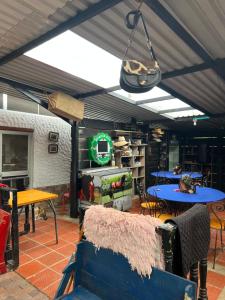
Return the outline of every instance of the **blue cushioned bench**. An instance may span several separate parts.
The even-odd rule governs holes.
[[[113,251],[106,249],[97,250],[92,243],[84,240],[78,244],[75,262],[71,261],[64,271],[64,275],[54,299],[73,300],[136,300],[182,300],[186,299],[191,300],[196,300],[196,283],[177,276],[171,273],[153,268],[151,278],[141,277],[136,271],[132,271],[127,259],[122,255],[113,253]],[[74,277],[73,290],[68,295],[63,295],[72,273],[74,273]]]

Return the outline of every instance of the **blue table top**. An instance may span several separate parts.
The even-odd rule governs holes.
[[[156,172],[151,172],[151,174],[152,176],[165,178],[172,179],[179,179],[184,175],[188,175],[192,177],[190,178],[201,178],[202,176],[202,174],[197,172],[182,172],[181,174],[175,175],[174,175],[172,171],[160,171]]]
[[[196,187],[196,194],[190,194],[181,192],[180,193],[178,184],[168,184],[164,185],[156,185],[148,188],[147,190],[148,194],[152,195],[165,200],[172,201],[190,203],[206,203],[219,201],[225,199],[225,193],[216,189],[205,187]]]

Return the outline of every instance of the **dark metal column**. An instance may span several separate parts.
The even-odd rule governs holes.
[[[78,217],[78,196],[77,198],[78,192],[77,184],[78,182],[78,146],[79,137],[78,126],[78,122],[72,122],[71,133],[71,166],[70,185],[70,217],[74,218]]]

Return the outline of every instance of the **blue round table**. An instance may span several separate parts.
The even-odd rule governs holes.
[[[196,187],[196,192],[195,194],[191,194],[185,193],[179,191],[179,186],[176,184],[167,184],[165,185],[156,185],[148,188],[147,191],[148,194],[169,201],[173,201],[185,203],[208,203],[213,202],[220,201],[225,199],[225,193],[216,189],[205,187]]]
[[[197,172],[182,172],[181,174],[175,175],[174,175],[172,171],[160,171],[156,172],[151,172],[151,175],[157,177],[165,178],[170,179],[182,179],[180,178],[184,175],[188,175],[192,178],[194,179],[199,178],[203,177],[202,176],[202,174]]]

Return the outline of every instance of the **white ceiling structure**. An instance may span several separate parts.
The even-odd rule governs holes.
[[[130,113],[132,117],[143,120],[161,120],[183,118],[205,115],[211,117],[207,124],[218,117],[222,118],[225,114],[225,102],[223,98],[225,90],[225,29],[224,25],[225,17],[225,2],[221,0],[179,0],[145,0],[142,9],[150,35],[163,75],[161,83],[150,92],[139,95],[129,94],[121,90],[119,86],[119,75],[121,62],[127,43],[129,32],[124,23],[124,18],[129,11],[137,7],[137,2],[133,0],[118,1],[94,0],[77,1],[73,0],[48,0],[38,1],[32,0],[10,1],[2,0],[0,6],[0,92],[12,93],[15,87],[35,93],[45,102],[44,94],[60,89],[72,95],[81,97],[90,109],[90,115],[94,118],[93,110],[98,108],[111,110],[113,114],[121,114],[121,119]],[[144,32],[139,28],[135,35],[134,42],[129,55],[136,58],[146,58],[148,54],[145,45]]]

